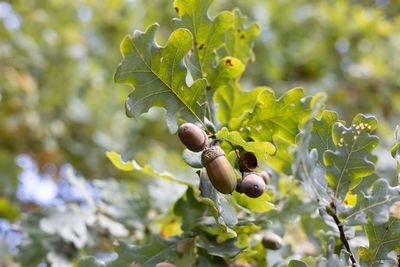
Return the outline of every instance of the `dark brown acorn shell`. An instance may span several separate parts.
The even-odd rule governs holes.
[[[240,172],[251,172],[255,171],[258,166],[258,162],[256,156],[251,152],[246,152],[246,151],[241,153],[238,162]]]
[[[178,135],[182,143],[190,150],[194,152],[199,152],[203,150],[207,147],[208,143],[208,138],[206,132],[194,124],[190,123],[185,123],[180,126],[178,131]]]
[[[242,182],[241,185],[241,191],[251,198],[257,198],[261,196],[264,192],[266,187],[264,180],[260,176],[255,173],[250,173],[244,177]]]

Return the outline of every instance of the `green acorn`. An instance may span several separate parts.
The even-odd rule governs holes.
[[[227,159],[223,150],[218,146],[213,146],[203,151],[201,159],[203,166],[205,166],[209,178],[216,190],[224,194],[228,194],[232,193],[235,189],[237,184],[236,175],[231,165]]]
[[[262,242],[263,246],[267,249],[276,250],[280,249],[283,245],[283,239],[278,235],[272,232],[267,232],[263,234]]]

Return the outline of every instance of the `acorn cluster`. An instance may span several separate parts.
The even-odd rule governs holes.
[[[255,198],[260,197],[264,192],[269,181],[269,175],[265,172],[256,172],[258,165],[257,159],[253,153],[244,151],[240,156],[237,163],[240,171],[243,175],[243,179],[236,179],[236,175],[234,169],[225,156],[224,152],[216,142],[213,142],[209,145],[207,133],[194,124],[190,123],[185,123],[179,127],[178,135],[182,143],[190,150],[194,152],[198,152],[203,151],[201,157],[202,164],[206,169],[209,178],[216,190],[224,194],[230,194],[235,190],[240,193],[243,193],[250,197]]]

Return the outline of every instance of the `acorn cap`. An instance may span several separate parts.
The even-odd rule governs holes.
[[[255,170],[258,166],[258,162],[256,156],[253,154],[255,153],[244,151],[246,152],[242,152],[238,161],[239,169],[242,172],[251,172]]]
[[[223,150],[218,146],[212,146],[212,147],[205,149],[202,154],[201,159],[203,166],[205,166],[210,162],[216,158],[220,156],[224,156],[225,154]]]

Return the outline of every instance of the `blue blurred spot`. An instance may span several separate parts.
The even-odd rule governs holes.
[[[390,3],[390,0],[377,0],[375,1],[377,6],[382,9],[384,9],[388,7]]]
[[[11,14],[13,9],[10,3],[1,1],[0,4],[0,19],[1,19],[5,18]]]
[[[88,6],[83,6],[78,9],[78,18],[83,22],[87,22],[91,20],[92,16],[92,9]]]
[[[335,48],[339,53],[343,54],[347,52],[350,46],[350,44],[348,40],[344,38],[342,38],[338,39],[335,43]]]

